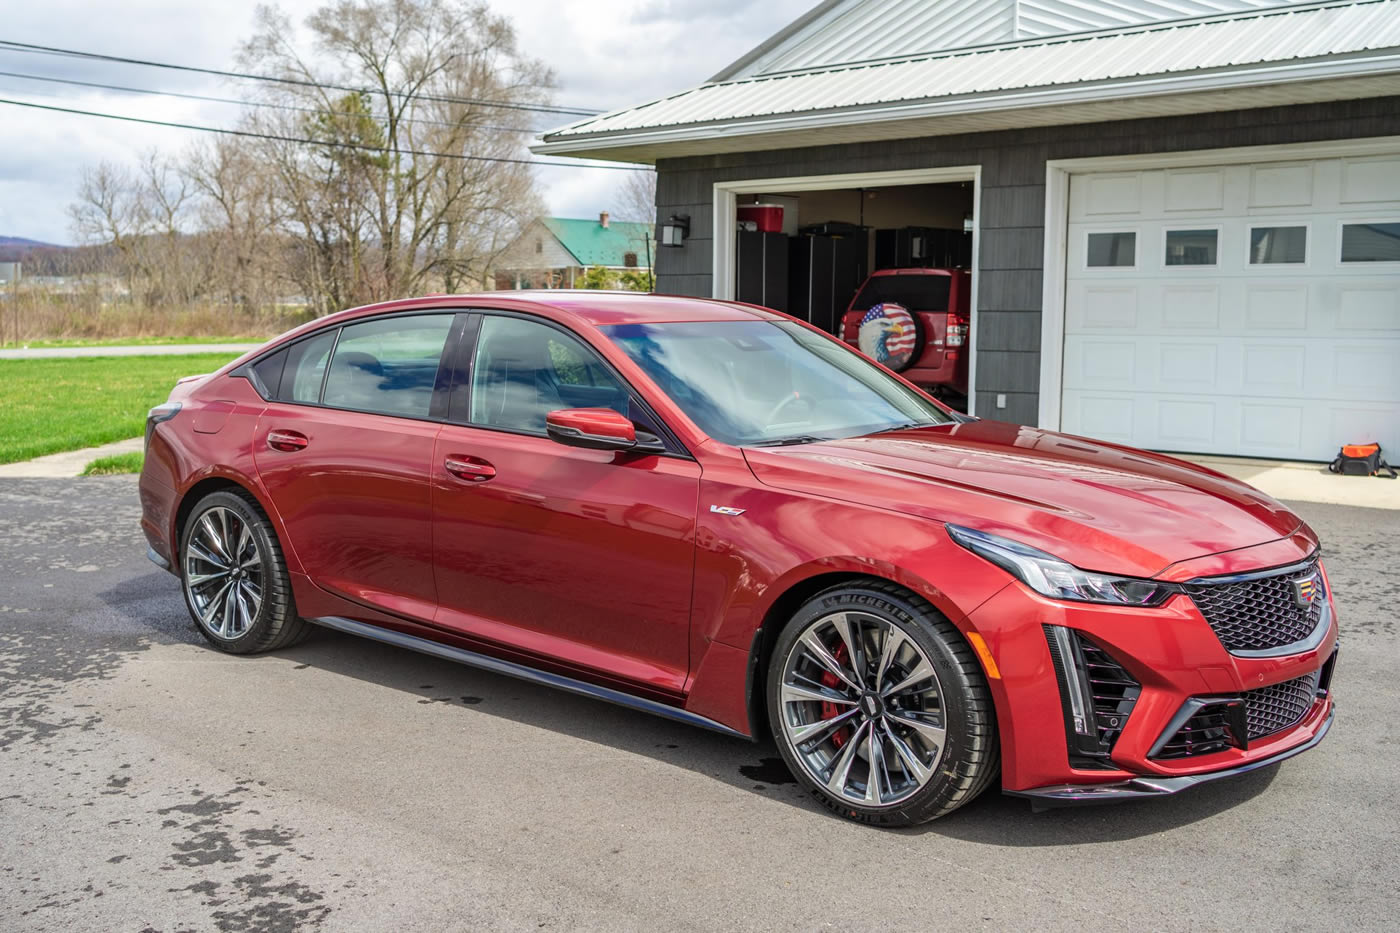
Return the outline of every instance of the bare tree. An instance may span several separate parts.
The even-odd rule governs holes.
[[[127,169],[104,160],[92,167],[83,170],[76,202],[68,207],[75,238],[82,243],[108,246],[115,252],[120,275],[125,279],[129,290],[135,295],[137,282],[142,273],[136,252],[139,238],[144,231],[143,210],[138,182],[134,174]]]
[[[656,195],[657,177],[655,171],[628,172],[619,190],[618,218],[629,221],[651,223],[656,223]]]
[[[425,291],[430,284],[456,287],[482,279],[490,259],[537,204],[530,166],[501,160],[523,159],[529,130],[502,130],[498,125],[511,106],[548,102],[552,77],[546,68],[519,52],[511,25],[482,6],[454,0],[335,0],[306,20],[309,43],[302,43],[284,14],[260,7],[257,34],[243,46],[241,61],[250,68],[306,83],[264,90],[274,100],[318,111],[313,117],[255,115],[248,119],[279,136],[310,136],[327,145],[314,147],[270,141],[263,149],[276,178],[276,194],[287,233],[299,240],[299,281],[326,307]],[[329,85],[367,87],[362,93],[335,92]],[[481,103],[507,104],[504,110]]]
[[[186,155],[183,171],[200,199],[200,218],[212,255],[212,278],[226,301],[256,315],[270,300],[279,269],[276,257],[281,244],[275,231],[277,221],[268,174],[256,158],[253,150],[241,141],[225,137],[192,148]]]

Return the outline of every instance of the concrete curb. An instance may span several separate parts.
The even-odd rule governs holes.
[[[227,353],[231,359],[263,345],[259,343],[238,343],[234,344],[166,344],[162,345],[69,347],[21,349],[0,349],[0,360],[96,357],[113,357],[179,355],[218,353]]]
[[[0,478],[63,478],[79,476],[88,463],[99,458],[119,454],[142,451],[145,439],[138,437],[89,448],[47,455],[27,461],[0,465]]]

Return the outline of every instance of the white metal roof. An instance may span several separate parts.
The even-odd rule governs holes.
[[[882,58],[916,55],[1002,42],[1297,4],[1317,0],[826,0],[712,78],[719,81]]]
[[[1119,101],[1149,94],[1200,92],[1331,79],[1340,96],[1295,92],[1298,101],[1400,93],[1400,83],[1378,90],[1343,84],[1339,79],[1382,76],[1393,81],[1400,75],[1400,0],[1356,0],[1192,20],[929,55],[850,64],[708,84],[636,107],[589,118],[545,135],[535,152],[601,155],[603,150],[631,148],[629,157],[649,160],[639,145],[745,133],[774,134],[792,130],[1090,102]]]

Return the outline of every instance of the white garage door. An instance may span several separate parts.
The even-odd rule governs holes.
[[[1064,431],[1153,449],[1309,460],[1330,460],[1342,443],[1379,440],[1392,460],[1400,460],[1400,159],[1392,156],[1089,174],[1071,176],[1062,412]]]

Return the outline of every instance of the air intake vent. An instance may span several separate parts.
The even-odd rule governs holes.
[[[1126,725],[1140,692],[1140,684],[1102,648],[1077,631],[1059,626],[1044,625],[1061,695],[1071,764],[1079,767],[1102,768]]]

